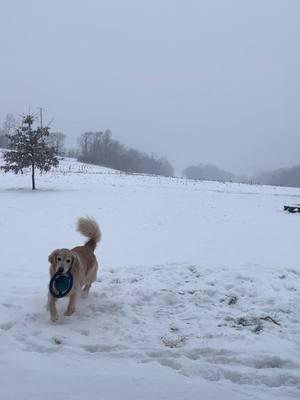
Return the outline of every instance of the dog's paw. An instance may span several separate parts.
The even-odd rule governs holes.
[[[82,290],[80,295],[82,299],[83,298],[84,299],[88,298],[88,292],[84,290]]]
[[[70,316],[75,312],[75,308],[73,309],[67,309],[64,314],[66,316]]]
[[[53,313],[55,314],[51,314],[50,317],[52,322],[54,323],[58,321],[59,317],[58,313]]]

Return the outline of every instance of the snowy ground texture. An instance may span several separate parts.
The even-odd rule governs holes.
[[[0,231],[1,253],[0,328],[0,400],[41,399],[47,400],[55,398],[75,400],[84,398],[109,400],[126,399],[150,400],[215,399],[300,399],[300,270],[299,247],[300,214],[287,214],[282,211],[284,204],[300,203],[300,190],[296,189],[202,182],[123,174],[107,169],[64,160],[59,168],[50,174],[37,177],[37,192],[30,191],[30,175],[18,176],[0,173]],[[50,323],[45,307],[48,281],[48,254],[57,247],[72,247],[82,243],[83,239],[75,230],[76,218],[90,214],[97,219],[103,232],[103,240],[96,251],[101,266],[98,279],[87,299],[80,299],[77,312],[73,317],[62,317],[64,299],[59,305],[61,318],[57,324]]]

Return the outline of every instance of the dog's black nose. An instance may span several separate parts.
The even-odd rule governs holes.
[[[64,269],[63,267],[59,267],[58,270],[59,273],[61,273],[65,270]]]

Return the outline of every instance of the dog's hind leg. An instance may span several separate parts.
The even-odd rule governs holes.
[[[69,302],[66,310],[64,314],[66,316],[71,316],[75,311],[75,306],[77,295],[78,289],[77,291],[75,287],[74,289],[75,289],[71,294],[69,298]]]
[[[97,278],[97,276],[98,264],[96,260],[95,262],[92,269],[89,273],[87,277],[84,285],[82,289],[82,292],[84,296],[85,297],[89,296],[88,295],[93,282],[95,282]]]
[[[89,293],[89,291],[91,287],[91,283],[86,283],[88,284],[85,284],[82,290],[85,298],[86,297],[87,297]]]

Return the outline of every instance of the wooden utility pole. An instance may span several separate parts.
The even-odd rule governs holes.
[[[40,112],[40,122],[41,130],[43,127],[43,123],[42,116],[43,108],[41,107],[39,108]]]

